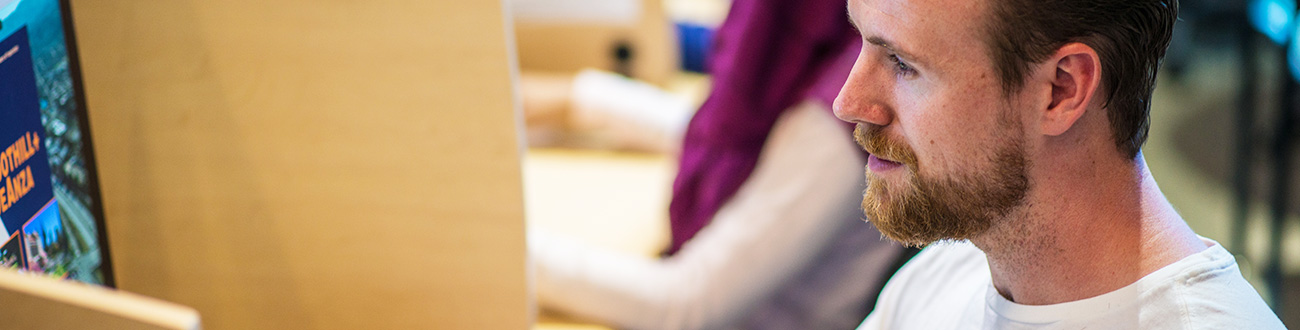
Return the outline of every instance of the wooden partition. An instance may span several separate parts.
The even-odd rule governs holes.
[[[197,308],[207,329],[526,329],[529,325],[530,297],[526,278],[518,116],[514,89],[513,41],[501,1],[389,0],[345,1],[295,0],[73,0],[73,9],[105,202],[110,247],[120,288]]]
[[[42,330],[87,329],[185,330],[199,330],[199,316],[196,311],[190,308],[120,291],[114,291],[101,287],[29,274],[21,274],[9,269],[0,269],[0,307],[0,321],[9,329]]]

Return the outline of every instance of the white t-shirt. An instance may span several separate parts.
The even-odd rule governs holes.
[[[940,243],[926,248],[896,274],[885,287],[872,314],[864,321],[858,330],[891,329],[1254,329],[1286,329],[1241,274],[1233,256],[1216,242],[1202,238],[1209,248],[1160,269],[1123,288],[1091,298],[1058,304],[1034,306],[1017,304],[1006,299],[994,289],[985,254],[970,242]]]

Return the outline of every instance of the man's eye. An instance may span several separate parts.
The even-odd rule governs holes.
[[[902,74],[906,74],[910,75],[915,73],[914,69],[909,65],[901,60],[897,55],[891,54],[888,57],[890,61],[894,63],[898,72]]]

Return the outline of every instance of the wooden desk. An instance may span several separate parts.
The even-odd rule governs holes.
[[[642,255],[655,256],[665,247],[669,239],[667,208],[676,167],[675,160],[662,155],[554,149],[533,149],[528,152],[524,160],[525,212],[530,226],[572,237],[597,246]]]
[[[656,155],[550,149],[534,149],[527,153],[524,163],[525,210],[530,226],[567,236],[601,247],[648,256],[656,256],[669,242],[667,209],[677,162],[667,156]],[[551,315],[542,315],[533,329],[551,330],[608,329],[602,326],[569,322]]]

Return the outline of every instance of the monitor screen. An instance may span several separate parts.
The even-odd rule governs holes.
[[[113,286],[113,281],[108,258],[97,180],[84,106],[74,42],[66,2],[57,0],[0,0],[0,228],[6,236],[0,237],[0,266],[21,271],[89,283]]]

